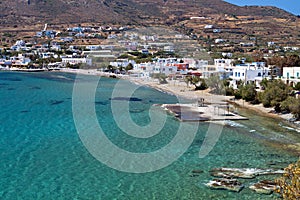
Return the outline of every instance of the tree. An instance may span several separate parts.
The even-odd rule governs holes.
[[[116,69],[117,68],[111,65],[109,65],[108,64],[107,69],[109,72],[114,72]]]
[[[129,63],[125,68],[126,71],[132,70],[133,68],[133,67],[132,63]]]
[[[160,84],[167,84],[168,83],[166,79],[167,79],[167,76],[165,74],[161,73],[154,73],[156,74],[152,74],[152,78],[158,79]]]
[[[264,91],[265,88],[267,88],[269,80],[268,81],[265,77],[260,83],[260,85]]]
[[[294,90],[300,90],[300,82],[299,82],[294,86]]]
[[[188,88],[189,86],[190,80],[190,76],[185,76],[184,81],[187,85]]]
[[[282,111],[281,110],[280,105],[282,101],[286,100],[290,93],[291,89],[290,87],[285,84],[280,80],[276,80],[271,80],[267,82],[266,81],[266,86],[265,90],[258,95],[259,100],[263,103],[264,107],[275,107],[275,111],[278,112]]]
[[[222,81],[219,75],[220,74],[214,74],[210,76],[207,80],[207,84],[210,89],[211,87],[211,92],[217,94],[225,94],[225,88],[224,81]]]
[[[300,99],[296,99],[295,97],[291,97],[291,96],[286,99],[286,100],[281,103],[281,109],[282,111],[291,112],[294,116],[296,119],[300,119]]]
[[[248,102],[253,102],[257,97],[257,93],[256,88],[254,83],[250,84],[247,84],[243,86],[240,86],[239,90],[241,91],[241,95],[242,99],[243,99]]]
[[[208,87],[206,83],[205,79],[201,78],[200,81],[201,82],[199,86],[195,86],[195,90],[206,90]]]
[[[185,78],[185,82],[186,82],[188,86],[189,84],[189,83],[195,86],[195,90],[204,90],[208,88],[206,83],[204,79],[197,76],[186,76]]]
[[[287,99],[282,102],[281,103],[281,111],[286,112],[290,112],[290,105],[294,103],[296,99],[293,97],[288,97]]]
[[[284,199],[288,200],[293,199],[300,199],[300,160],[298,160],[298,162],[294,164],[290,164],[286,169],[285,167],[285,172],[282,177],[278,179],[275,181],[278,186],[277,192],[280,193],[283,198]]]

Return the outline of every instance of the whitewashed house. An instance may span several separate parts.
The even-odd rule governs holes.
[[[87,49],[91,51],[97,50],[101,49],[101,46],[99,45],[89,45],[85,47]]]
[[[284,67],[283,70],[283,74],[282,79],[285,83],[293,86],[297,83],[300,82],[300,67],[298,66],[294,66],[296,67]]]
[[[110,62],[110,65],[116,67],[123,67],[123,68],[127,67],[130,63],[134,66],[136,63],[134,60],[122,59],[117,59],[116,61]]]
[[[199,71],[202,75],[203,78],[208,78],[213,74],[214,74],[218,73],[216,65],[208,65],[201,67],[199,70]]]
[[[19,51],[26,47],[26,43],[22,40],[20,40],[16,41],[16,42],[13,46],[12,45],[10,49],[13,51]]]
[[[60,45],[54,44],[56,45],[52,45],[50,49],[56,51],[61,51],[62,50],[61,45]]]
[[[68,63],[72,65],[79,64],[83,64],[92,65],[92,59],[90,58],[75,58],[63,57],[62,59],[62,63],[65,67],[67,64]]]
[[[44,59],[51,58],[49,57],[54,57],[55,54],[52,52],[43,52],[39,54],[40,57]]]
[[[188,63],[184,63],[183,60],[175,58],[158,58],[156,61],[152,62],[145,63],[135,64],[133,70],[129,70],[131,74],[138,74],[137,77],[148,77],[152,75],[153,74],[160,74],[158,73],[164,74],[167,76],[172,76],[178,74],[187,74],[189,66],[189,64]]]
[[[229,77],[233,80],[230,81],[230,85],[235,89],[237,89],[239,85],[243,82],[245,84],[253,83],[257,86],[255,87],[260,87],[260,82],[265,78],[269,78],[270,74],[270,69],[266,67],[264,62],[252,62],[254,63],[249,63],[237,65],[233,68],[232,75]]]
[[[165,76],[176,74],[178,70],[177,62],[178,64],[178,62],[176,58],[165,58],[163,59],[159,59],[155,62],[154,63],[154,67],[152,73],[161,73],[167,75]]]
[[[133,69],[128,72],[131,77],[148,78],[149,78],[152,73],[154,73],[155,64],[151,62],[146,62],[148,63],[138,63],[140,64],[134,63],[133,65]]]
[[[214,64],[216,67],[217,71],[222,72],[230,72],[231,74],[233,66],[232,64],[234,60],[232,59],[214,59]]]
[[[200,70],[208,65],[208,61],[206,60],[196,60],[195,67],[197,70]]]
[[[171,75],[175,75],[178,71],[178,66],[171,64],[168,64],[160,66],[160,72],[166,75],[167,76]]]
[[[163,50],[166,52],[170,52],[171,53],[175,52],[175,50],[174,46],[170,45],[166,46],[164,46]]]

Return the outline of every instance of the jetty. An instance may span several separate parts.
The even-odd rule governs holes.
[[[163,104],[162,107],[171,113],[175,115],[175,117],[181,121],[186,122],[208,121],[213,121],[234,120],[247,120],[249,119],[238,114],[233,112],[230,110],[230,106],[228,103],[220,104],[204,104],[197,102],[199,103],[193,104]]]

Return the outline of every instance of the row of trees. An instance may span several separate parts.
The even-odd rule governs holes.
[[[216,94],[232,96],[235,96],[236,99],[242,99],[252,104],[257,104],[262,103],[264,107],[274,107],[275,112],[282,113],[292,113],[296,119],[300,119],[300,99],[297,98],[297,93],[300,89],[300,82],[293,87],[286,85],[283,81],[276,79],[270,80],[264,79],[261,83],[262,90],[258,93],[255,83],[245,84],[241,82],[239,87],[235,90],[229,86],[229,80],[224,80],[220,78],[220,75],[213,75],[207,79],[205,79],[195,76],[186,76],[185,79],[188,87],[190,84],[194,86],[196,90],[204,90],[210,87],[210,92]]]
[[[264,79],[261,83],[263,90],[257,93],[255,84],[241,85],[238,89],[234,91],[234,94],[237,99],[243,99],[248,102],[255,104],[262,103],[264,107],[274,107],[275,111],[279,113],[287,113],[289,112],[293,114],[296,119],[300,119],[300,99],[296,98],[297,93],[297,89],[300,89],[300,84],[297,84],[294,88],[287,85],[280,80],[276,79],[272,80],[268,80]]]

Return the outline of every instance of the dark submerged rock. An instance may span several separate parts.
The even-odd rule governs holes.
[[[111,98],[108,100],[112,100],[127,101],[142,101],[142,99],[134,97],[113,97],[115,98]]]
[[[50,103],[50,105],[57,105],[62,103],[65,101],[59,100],[52,100],[48,103]]]

